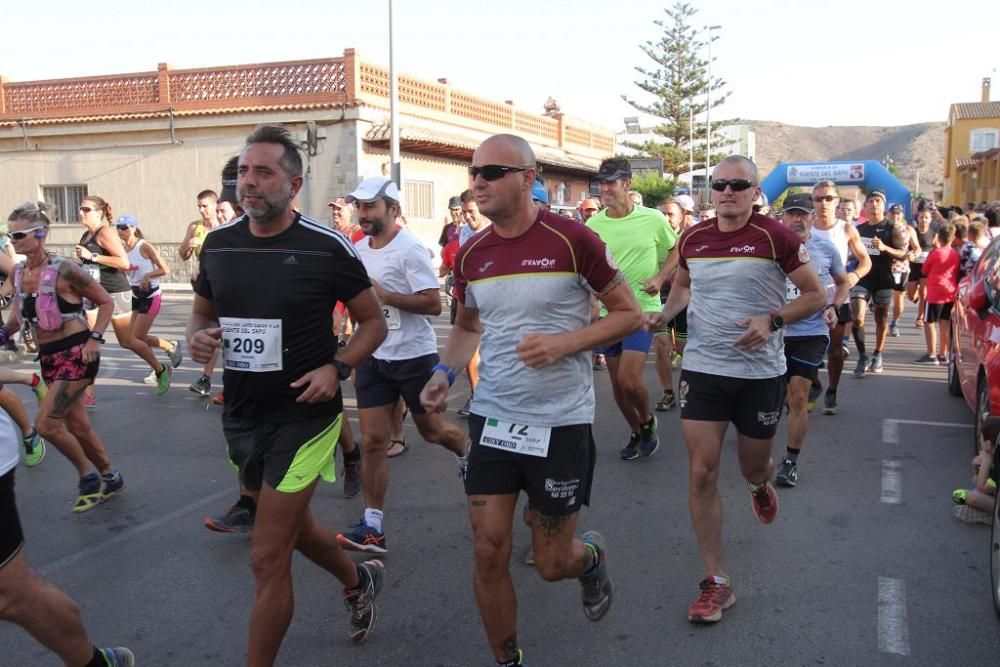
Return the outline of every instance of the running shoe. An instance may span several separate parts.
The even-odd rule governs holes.
[[[106,648],[98,649],[101,656],[106,662],[108,667],[134,667],[135,663],[135,658],[133,653],[130,649],[123,647],[116,647],[112,648]]]
[[[355,461],[347,461],[345,456],[343,497],[350,499],[356,497],[360,492],[362,488],[361,469],[362,461],[360,452]]]
[[[899,337],[900,333],[897,320],[890,321],[889,332],[889,337]]]
[[[169,390],[172,373],[172,368],[169,366],[163,365],[163,371],[157,376],[156,393],[158,396],[162,396]]]
[[[640,435],[640,452],[642,456],[647,457],[653,455],[658,448],[657,425],[656,417],[651,415],[650,420],[641,426]]]
[[[788,487],[792,487],[796,486],[797,480],[797,464],[790,460],[786,459],[781,462],[778,468],[775,478],[775,482],[780,486]]]
[[[926,354],[912,362],[917,364],[934,365],[938,365],[939,363],[937,358],[938,357]]]
[[[946,365],[950,362],[949,361],[948,357],[944,355],[938,355],[937,358],[939,365]]]
[[[371,632],[377,622],[378,612],[375,601],[382,587],[385,575],[385,567],[383,562],[377,559],[373,559],[361,563],[357,566],[359,583],[355,589],[344,589],[344,602],[350,612],[349,631],[349,638],[355,642],[363,642]]]
[[[597,565],[589,572],[579,577],[582,587],[582,600],[585,616],[592,621],[598,621],[604,617],[611,605],[613,590],[612,582],[607,572],[607,555],[605,541],[601,534],[596,531],[586,531],[581,538],[586,546],[594,551],[598,560]]]
[[[674,392],[671,390],[665,390],[662,396],[657,402],[654,410],[662,412],[672,410],[676,405],[676,398]]]
[[[673,368],[679,368],[682,366],[683,356],[682,354],[675,351],[671,356],[671,363]]]
[[[470,395],[470,396],[462,407],[458,408],[456,412],[459,417],[467,418],[470,416],[471,408],[471,401],[474,395]]]
[[[824,404],[823,415],[835,415],[838,413],[839,409],[837,401],[837,395],[836,391],[827,390],[824,399]]]
[[[175,340],[173,350],[165,352],[174,369],[180,366],[183,360],[182,342],[179,340]]]
[[[146,385],[157,385],[157,376],[155,370],[151,369],[147,375],[142,379],[142,383]]]
[[[845,338],[842,343],[842,348],[845,360],[850,357],[850,351],[847,339]]]
[[[632,460],[638,458],[640,454],[639,452],[640,444],[640,435],[636,433],[631,433],[628,444],[620,450],[620,457],[624,460]]]
[[[962,505],[966,503],[968,493],[966,489],[956,489],[952,495],[952,499],[955,504]]]
[[[853,372],[854,376],[858,378],[863,378],[867,373],[869,359],[865,356],[860,356]]]
[[[44,458],[46,453],[45,443],[38,434],[37,429],[33,428],[30,434],[22,439],[25,453],[24,460],[26,467],[34,467],[40,464]]]
[[[32,391],[36,398],[36,402],[39,404],[44,400],[48,392],[48,388],[46,384],[37,373],[32,373],[31,387]]]
[[[747,481],[748,490],[750,489],[752,500],[752,508],[757,520],[764,524],[769,524],[773,522],[777,515],[778,509],[778,498],[776,493],[770,482],[766,482],[761,489],[754,492]]]
[[[877,374],[881,374],[883,371],[883,361],[882,352],[874,352],[871,358],[869,365],[868,372]]]
[[[735,604],[736,598],[732,591],[728,577],[709,577],[699,583],[700,590],[698,599],[689,607],[688,620],[697,623],[714,623],[721,620],[723,612]]]
[[[72,510],[75,513],[82,513],[94,508],[102,502],[103,498],[101,490],[101,478],[97,472],[92,472],[80,478],[78,486],[79,493],[78,498]]]
[[[343,548],[354,551],[377,554],[387,554],[386,539],[383,531],[375,529],[367,524],[363,518],[356,524],[352,525],[350,532],[337,534],[336,538]]]
[[[814,411],[817,402],[823,390],[822,384],[811,384],[808,393],[807,406],[807,410],[810,414]]]
[[[246,533],[251,532],[254,524],[255,517],[253,512],[246,508],[238,504],[234,504],[225,514],[215,517],[206,517],[204,520],[204,526],[208,529],[216,532],[229,533]]]
[[[203,397],[207,397],[210,395],[211,385],[211,379],[206,375],[202,375],[201,377],[189,386],[189,391],[196,393]]]
[[[117,494],[124,492],[126,488],[123,478],[118,470],[112,468],[111,472],[105,474],[100,477],[103,484],[102,499],[102,503]]]
[[[211,405],[215,405],[220,406],[225,404],[224,396],[224,392],[220,391],[213,396],[210,401]]]

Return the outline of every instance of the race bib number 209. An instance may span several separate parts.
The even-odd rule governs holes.
[[[221,317],[224,365],[226,369],[248,372],[270,372],[283,370],[282,355],[282,323],[280,319],[250,319]]]

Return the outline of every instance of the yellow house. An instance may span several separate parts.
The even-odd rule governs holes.
[[[990,78],[983,78],[981,101],[977,103],[957,103],[951,105],[946,130],[946,148],[944,174],[943,204],[965,206],[970,203],[989,202],[1000,199],[1000,102],[990,101]]]

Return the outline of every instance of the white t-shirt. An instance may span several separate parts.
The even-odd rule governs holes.
[[[12,420],[5,411],[0,410],[0,475],[4,475],[14,468],[18,464],[20,459],[19,452],[19,447],[21,440],[20,430],[15,426]]]
[[[401,229],[388,245],[377,250],[370,246],[371,239],[366,237],[356,242],[355,247],[370,277],[378,282],[386,291],[404,294],[411,294],[430,289],[439,289],[439,283],[427,250],[413,234]],[[426,316],[383,305],[383,311],[388,329],[387,337],[373,355],[377,359],[391,361],[412,359],[438,352],[436,335]]]

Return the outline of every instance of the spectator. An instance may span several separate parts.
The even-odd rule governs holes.
[[[629,191],[629,196],[633,204],[641,206],[643,205],[643,198],[642,194],[634,190]]]
[[[973,489],[956,489],[951,497],[956,505],[953,509],[954,516],[961,521],[971,523],[991,524],[997,487],[994,477],[995,473],[993,468],[996,449],[996,439],[987,435],[989,421],[987,422],[980,437],[980,452],[973,460]]]
[[[989,239],[986,234],[986,229],[982,223],[974,222],[969,225],[967,233],[967,239],[959,249],[960,263],[958,278],[962,278],[970,273],[981,255],[984,248],[989,244]]]
[[[600,205],[597,199],[589,198],[581,202],[578,208],[579,217],[581,222],[585,222],[588,220],[600,210]]]
[[[954,234],[952,244],[957,250],[965,243],[969,224],[969,217],[965,215],[961,215],[952,220],[951,224],[954,228]]]
[[[458,238],[461,221],[461,201],[459,196],[452,196],[449,200],[448,206],[449,212],[439,238],[439,245],[443,248],[447,246],[449,242]]]
[[[935,365],[948,362],[947,351],[950,345],[950,314],[957,295],[957,277],[959,265],[959,254],[952,246],[954,227],[950,225],[943,225],[937,232],[938,247],[931,251],[923,266],[923,274],[927,277],[926,292],[925,332],[926,355],[915,361]]]

